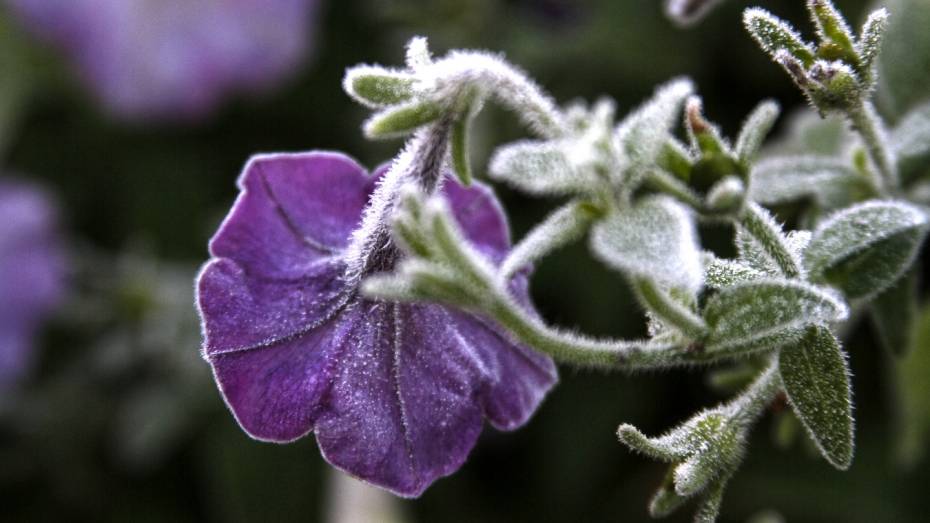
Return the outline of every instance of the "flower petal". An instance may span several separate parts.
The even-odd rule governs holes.
[[[217,382],[230,409],[243,429],[253,438],[281,443],[295,440],[310,432],[316,418],[325,407],[323,398],[330,388],[338,355],[349,341],[354,325],[340,316],[325,322],[308,332],[258,349],[214,354],[209,355]]]
[[[351,233],[359,223],[362,211],[373,187],[374,179],[366,175],[362,167],[346,156],[338,153],[311,152],[307,153],[262,155],[253,157],[246,166],[239,182],[242,191],[232,210],[210,243],[210,253],[216,257],[227,257],[235,261],[251,274],[273,277],[293,277],[302,275],[307,267],[322,257],[334,255],[345,247]]]
[[[367,320],[357,333],[357,342],[342,354],[339,373],[330,396],[329,409],[321,415],[316,431],[318,443],[328,462],[356,476],[404,496],[418,496],[434,481],[457,470],[465,460],[482,428],[482,411],[476,399],[482,378],[482,372],[476,360],[465,352],[441,307],[432,305],[399,305],[360,301],[356,311]]]
[[[231,259],[214,259],[205,266],[197,280],[198,302],[205,336],[204,351],[206,356],[262,347],[307,331],[330,319],[347,298],[341,276],[345,267],[338,258],[323,258],[298,277],[291,279],[263,277],[251,274]]]

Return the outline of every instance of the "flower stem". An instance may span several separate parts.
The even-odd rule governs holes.
[[[698,316],[682,304],[672,299],[668,292],[657,285],[652,280],[645,278],[639,278],[634,281],[634,286],[640,299],[646,307],[662,321],[679,331],[686,336],[693,340],[701,340],[708,334],[708,327],[702,318]]]
[[[737,219],[739,225],[758,242],[763,249],[775,261],[785,277],[792,278],[798,278],[801,274],[799,262],[786,245],[781,230],[768,213],[756,203],[748,202]]]
[[[515,338],[541,352],[548,354],[558,361],[580,366],[608,369],[640,370],[690,365],[707,361],[700,353],[688,351],[684,342],[667,342],[616,340],[602,340],[563,331],[546,326],[540,319],[527,313],[509,298],[498,297],[487,311],[490,317],[507,329]]]
[[[782,389],[782,383],[778,368],[778,355],[773,355],[768,366],[744,392],[730,403],[728,408],[731,412],[731,418],[746,426],[752,423],[762,415]]]
[[[867,100],[846,112],[854,128],[862,138],[869,156],[878,172],[878,176],[874,176],[872,182],[879,194],[886,195],[895,191],[898,187],[898,177],[894,157],[889,147],[882,120],[871,101]]]

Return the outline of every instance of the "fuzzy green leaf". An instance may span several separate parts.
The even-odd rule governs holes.
[[[870,13],[862,28],[859,41],[857,46],[857,50],[864,69],[870,70],[881,50],[881,46],[888,23],[889,15],[887,9],[879,9]]]
[[[779,361],[779,369],[788,398],[794,410],[827,461],[840,470],[846,470],[851,464],[854,450],[851,388],[846,358],[837,339],[824,325],[810,326],[800,344],[782,349]]]
[[[343,83],[344,90],[357,101],[367,106],[375,108],[399,104],[409,101],[413,96],[414,92],[413,87],[416,79],[409,73],[370,66],[359,66],[347,70]]]
[[[693,219],[679,203],[667,197],[653,197],[642,200],[632,208],[619,210],[609,214],[592,228],[590,243],[593,254],[607,265],[638,278],[646,278],[661,285],[695,292],[701,287],[702,269]]]
[[[784,50],[802,63],[805,67],[809,67],[813,62],[815,58],[812,50],[789,25],[765,10],[757,8],[749,8],[744,13],[744,24],[751,36],[757,41],[764,51],[773,56],[780,50]]]
[[[468,135],[471,117],[470,113],[463,115],[453,123],[451,134],[451,142],[450,153],[452,160],[453,170],[462,185],[469,186],[473,179],[470,163],[468,141]]]
[[[750,198],[754,201],[767,205],[784,203],[810,197],[825,205],[847,201],[851,198],[858,199],[868,190],[867,181],[854,170],[851,164],[838,158],[822,156],[804,156],[792,155],[767,158],[756,163],[751,173]]]
[[[740,161],[749,164],[754,158],[762,143],[774,124],[780,112],[779,106],[775,101],[767,100],[760,103],[746,119],[741,129],[735,148],[736,154]]]
[[[743,347],[770,338],[790,335],[796,328],[813,323],[838,321],[846,318],[848,313],[846,305],[827,290],[795,280],[766,279],[724,288],[709,299],[704,311],[704,318],[712,331],[705,345],[708,351],[732,350],[736,347]]]
[[[849,299],[865,299],[885,289],[896,281],[910,265],[918,250],[928,228],[928,220],[922,211],[906,203],[886,201],[875,201],[860,204],[836,213],[824,221],[814,233],[810,243],[804,253],[804,263],[809,273],[811,281],[829,283],[841,289]]]
[[[621,153],[634,169],[654,164],[671,136],[671,130],[678,120],[684,100],[695,90],[692,81],[684,79],[677,79],[660,86],[656,91],[653,97],[627,116],[615,131],[615,140]]]
[[[372,116],[364,125],[364,133],[370,138],[389,138],[407,135],[422,126],[432,122],[440,118],[443,110],[439,104],[431,101],[416,101],[409,103],[390,107]]]
[[[808,0],[808,6],[820,37],[824,42],[835,46],[848,58],[856,58],[856,51],[854,45],[854,38],[850,29],[840,13],[829,0]]]
[[[531,194],[546,195],[557,195],[590,193],[602,186],[605,181],[593,166],[594,158],[575,147],[572,140],[531,141],[526,140],[499,147],[490,162],[489,171],[491,178],[502,181],[516,188]]]

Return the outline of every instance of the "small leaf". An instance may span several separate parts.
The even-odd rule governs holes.
[[[855,48],[853,42],[854,38],[849,27],[842,16],[829,0],[808,0],[808,6],[820,37],[825,43],[831,43],[844,53],[844,58],[856,59]]]
[[[848,313],[846,305],[827,290],[795,280],[766,279],[724,288],[709,299],[704,311],[704,317],[712,331],[705,345],[708,351],[720,351],[751,344],[769,337],[787,335],[799,327],[814,323],[838,321],[846,318]]]
[[[751,36],[757,41],[764,51],[773,56],[780,50],[784,50],[801,62],[803,66],[808,67],[814,62],[814,53],[810,48],[790,26],[770,13],[760,8],[749,8],[744,13],[744,24]]]
[[[674,467],[671,467],[664,480],[651,499],[649,506],[649,514],[654,518],[661,518],[670,515],[688,501],[688,498],[677,494],[674,487]]]
[[[647,278],[661,285],[696,292],[701,286],[702,270],[693,219],[681,205],[667,197],[652,197],[641,201],[633,207],[613,212],[593,226],[590,242],[592,252],[605,264],[635,277]]]
[[[899,357],[906,356],[907,352],[912,346],[910,338],[912,334],[917,315],[918,270],[912,269],[894,285],[876,296],[870,307],[871,316],[879,341],[889,353]]]
[[[881,49],[881,44],[888,25],[888,19],[889,15],[887,10],[883,8],[870,13],[861,30],[857,49],[863,68],[870,70]]]
[[[775,101],[767,100],[760,103],[747,118],[743,125],[736,143],[735,152],[740,161],[749,164],[754,158],[762,143],[774,124],[780,112],[779,106]]]
[[[697,523],[714,523],[718,518],[725,490],[729,477],[719,479],[709,487],[701,502],[695,515],[694,521]]]
[[[674,429],[670,433],[658,438],[649,438],[633,426],[628,424],[623,424],[618,429],[617,434],[620,441],[633,450],[652,458],[668,462],[677,461],[686,458],[688,449],[685,440],[687,436],[687,431],[680,429]]]
[[[347,70],[343,83],[344,90],[355,99],[366,106],[376,108],[408,102],[413,96],[414,77],[408,73],[370,66],[357,66]]]
[[[460,116],[453,124],[451,135],[451,154],[453,169],[458,179],[462,185],[467,186],[471,184],[473,178],[471,170],[468,143],[468,135],[471,117],[469,110],[467,113]]]
[[[911,264],[926,233],[928,220],[922,211],[906,203],[886,201],[875,201],[860,204],[836,213],[820,224],[804,254],[804,263],[809,272],[811,281],[827,282],[840,288],[849,299],[865,299],[883,290],[895,282]]]
[[[590,193],[595,191],[604,184],[605,180],[592,165],[593,158],[584,152],[584,148],[574,148],[571,140],[532,141],[526,140],[503,146],[497,149],[489,165],[489,174],[494,179],[502,181],[531,194],[546,195],[556,195]]]
[[[838,341],[826,326],[810,326],[799,345],[784,348],[780,354],[779,369],[788,398],[794,410],[827,461],[840,470],[845,470],[851,465],[854,448],[851,391],[847,363]]]
[[[364,125],[364,133],[370,138],[389,138],[407,135],[422,126],[432,122],[440,118],[442,114],[442,109],[440,105],[431,101],[416,101],[409,103],[391,107],[373,115]]]
[[[671,136],[671,131],[678,119],[684,101],[694,90],[693,82],[686,79],[675,79],[659,87],[650,99],[626,117],[617,128],[615,132],[615,140],[622,155],[626,157],[631,167],[642,169],[654,164]]]
[[[747,264],[737,260],[723,259],[713,257],[705,261],[704,267],[705,269],[704,275],[705,285],[712,288],[719,289],[764,278],[770,275],[757,270]]]
[[[793,155],[767,158],[756,163],[751,173],[750,198],[759,203],[770,205],[789,202],[808,197],[814,197],[820,204],[833,203],[841,203],[849,198],[862,199],[857,197],[867,190],[867,181],[858,174],[849,163],[838,158],[823,156],[802,156]]]

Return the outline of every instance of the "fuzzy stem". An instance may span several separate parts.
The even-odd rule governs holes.
[[[783,240],[783,235],[776,225],[769,217],[766,211],[753,202],[748,202],[738,217],[738,224],[758,242],[769,256],[775,261],[784,275],[789,278],[797,278],[802,274],[797,260],[785,244]]]
[[[708,333],[708,327],[702,318],[698,316],[682,304],[672,299],[666,291],[647,278],[639,278],[634,281],[634,287],[642,303],[655,315],[669,326],[678,330],[683,334],[693,340],[702,340]]]
[[[889,148],[882,120],[871,101],[866,100],[846,112],[854,128],[862,138],[869,156],[878,172],[878,176],[873,176],[872,183],[879,194],[885,195],[896,192],[899,184],[894,157]]]
[[[507,282],[521,269],[541,258],[545,255],[583,236],[599,212],[594,205],[584,201],[572,201],[551,214],[524,237],[511,251],[500,267],[498,277],[503,282]]]
[[[778,358],[776,354],[771,359],[769,365],[743,393],[731,402],[728,408],[731,412],[731,417],[746,427],[759,418],[782,390],[782,383],[778,367]]]

